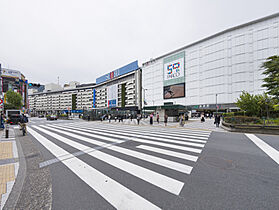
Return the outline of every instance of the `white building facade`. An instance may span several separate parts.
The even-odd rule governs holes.
[[[263,78],[261,65],[268,57],[279,54],[279,13],[273,15],[229,29],[212,36],[159,57],[143,64],[142,69],[142,84],[144,92],[143,97],[145,101],[145,107],[153,107],[162,108],[165,104],[181,105],[186,106],[188,110],[199,109],[214,109],[218,106],[219,109],[229,109],[235,107],[234,103],[243,90],[253,94],[260,94],[265,90],[261,87]]]

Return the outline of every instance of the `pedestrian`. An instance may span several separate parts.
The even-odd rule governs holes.
[[[138,126],[140,124],[141,114],[137,114],[137,118]]]
[[[165,114],[164,119],[165,126],[167,126],[168,116],[169,115]]]
[[[115,123],[117,120],[117,116],[115,114]]]
[[[220,127],[219,126],[221,119],[220,115],[216,115],[215,118],[214,124],[216,124],[216,127]]]
[[[157,111],[157,113],[156,120],[159,125],[159,115]]]
[[[87,119],[88,117],[88,121],[90,121],[90,115],[88,115]]]
[[[108,115],[109,123],[111,122],[111,115]]]
[[[183,124],[183,118],[182,113],[179,118],[179,124],[182,128]]]
[[[131,115],[131,122],[133,119],[133,115]]]
[[[204,114],[203,116],[202,114],[201,121],[202,123],[205,122]]]
[[[153,125],[153,113],[151,113],[150,116],[150,125]]]

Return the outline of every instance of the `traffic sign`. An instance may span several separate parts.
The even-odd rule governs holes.
[[[3,104],[3,99],[0,99],[0,104]]]

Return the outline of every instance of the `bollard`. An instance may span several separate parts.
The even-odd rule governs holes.
[[[5,138],[9,138],[9,129],[7,127],[6,130],[5,135],[6,133]]]

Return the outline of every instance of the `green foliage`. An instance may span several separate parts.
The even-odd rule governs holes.
[[[267,61],[262,64],[262,68],[264,68],[265,69],[263,73],[266,77],[263,81],[264,81],[264,84],[261,86],[267,88],[267,95],[268,93],[271,97],[272,96],[278,100],[279,100],[279,56],[274,56],[267,58]]]
[[[261,119],[257,117],[240,116],[233,116],[231,117],[225,117],[224,120],[225,122],[233,124],[262,124]]]
[[[247,112],[247,115],[253,115],[258,116],[260,112],[260,107],[258,103],[258,97],[245,91],[243,91],[239,98],[238,98],[236,103],[239,108],[244,111]]]
[[[245,112],[244,114],[240,113],[242,112],[234,113],[234,116],[240,115],[253,116],[260,116],[258,117],[268,116],[270,112],[274,112],[274,107],[277,102],[277,100],[270,97],[265,93],[256,95],[250,94],[247,92],[243,91],[239,98],[238,98],[236,103],[239,108]]]
[[[22,103],[22,96],[18,93],[15,92],[11,90],[10,90],[6,92],[7,102],[7,104],[10,104],[7,106],[14,107],[14,109],[22,109],[23,104]]]

